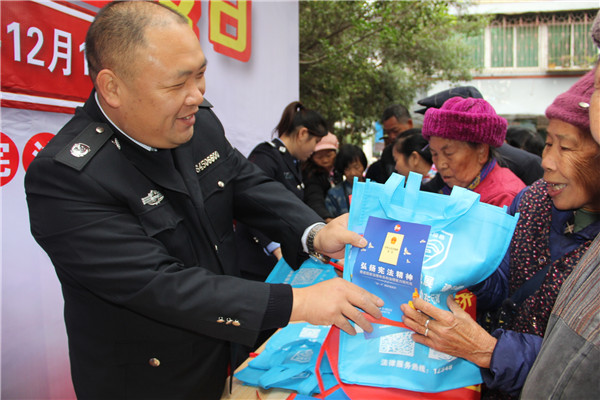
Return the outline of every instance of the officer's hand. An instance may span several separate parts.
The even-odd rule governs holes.
[[[364,248],[367,244],[367,241],[360,235],[347,229],[348,223],[348,212],[334,219],[318,232],[314,239],[314,247],[317,252],[327,255],[333,258],[339,259],[344,257],[344,249],[346,244],[350,244],[356,247]]]
[[[367,332],[372,332],[372,327],[363,314],[363,311],[378,319],[382,315],[379,309],[384,303],[380,298],[355,285],[340,278],[335,278],[304,288],[293,288],[293,306],[290,321],[305,321],[315,325],[335,325],[349,334],[355,335],[356,331],[348,320],[352,320]]]

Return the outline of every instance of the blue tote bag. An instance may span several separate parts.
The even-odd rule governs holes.
[[[310,258],[304,261],[298,270],[293,270],[282,257],[275,266],[265,281],[268,283],[281,283],[288,284],[296,288],[300,288],[312,285],[338,276],[337,275],[333,266]]]
[[[306,323],[293,323],[277,331],[267,343],[264,350],[255,358],[249,362],[247,367],[236,373],[236,377],[247,385],[258,386],[267,389],[275,387],[294,390],[305,395],[311,395],[319,391],[315,369],[321,346],[329,331],[330,326],[317,326]],[[328,387],[334,385],[335,381],[332,374],[326,371],[325,377]]]
[[[329,326],[317,326],[307,323],[293,323],[277,331],[266,344],[265,350],[250,362],[247,367],[234,375],[247,385],[262,387],[266,389],[275,387],[294,390],[307,396],[318,392],[318,385],[315,369],[316,360],[323,342],[329,330]],[[293,270],[282,257],[266,279],[266,283],[285,283],[297,288],[304,287],[337,277],[334,267],[311,258],[305,260],[298,270]],[[331,372],[324,370],[324,378],[330,386],[334,385],[335,381]]]
[[[370,217],[374,217],[430,226],[430,230],[423,258],[419,293],[422,298],[442,309],[448,310],[446,303],[447,297],[483,280],[494,272],[508,249],[518,217],[507,214],[505,209],[480,202],[478,194],[463,188],[455,187],[450,196],[420,191],[421,175],[411,173],[406,181],[403,176],[394,173],[384,185],[369,181],[363,183],[355,182],[349,216],[349,229],[364,235]],[[341,332],[339,346],[339,375],[342,382],[372,386],[391,387],[420,392],[439,392],[482,383],[479,368],[470,362],[441,353],[414,342],[411,337],[412,331],[397,326],[377,325],[377,334],[369,337],[362,335],[351,336]],[[360,249],[347,246],[344,277],[352,282],[352,272]],[[403,301],[387,300],[385,308],[394,310],[388,318],[398,321],[401,316],[400,305]]]

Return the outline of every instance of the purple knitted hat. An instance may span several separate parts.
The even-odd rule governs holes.
[[[594,74],[595,70],[592,70],[579,79],[575,84],[565,92],[556,97],[554,101],[546,110],[545,114],[548,119],[558,119],[575,126],[585,131],[590,131],[589,106],[591,96],[594,91]]]
[[[435,136],[462,141],[487,144],[493,147],[500,147],[503,143],[506,135],[507,125],[506,119],[498,116],[492,106],[485,99],[454,97],[447,100],[439,109],[431,108],[426,111],[421,135],[428,141],[431,136]]]

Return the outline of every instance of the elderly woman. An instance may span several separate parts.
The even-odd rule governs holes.
[[[600,234],[590,246],[585,255],[562,285],[550,318],[541,349],[523,387],[522,399],[589,399],[596,398],[600,392],[600,382],[597,377],[600,366],[600,298]],[[596,68],[595,79],[595,89],[590,104],[590,128],[596,142],[600,143],[600,68]],[[595,19],[592,29],[592,39],[600,49],[600,11]]]
[[[334,166],[339,146],[339,142],[336,136],[330,132],[316,145],[314,152],[301,166],[303,181],[305,186],[304,193],[304,202],[316,212],[327,222],[331,221],[334,217],[326,207],[325,201],[328,190],[337,184],[340,179],[334,172]]]
[[[439,192],[449,194],[454,186],[464,187],[480,194],[480,201],[499,206],[510,205],[516,195],[526,185],[507,168],[500,167],[497,162],[496,148],[502,145],[506,136],[507,124],[506,120],[498,115],[489,103],[483,99],[454,97],[447,100],[440,109],[430,108],[425,114],[422,132],[424,138],[429,141],[430,151],[439,176],[445,182]],[[439,178],[423,186],[423,190],[434,191],[431,186],[439,182]]]
[[[502,263],[493,275],[471,289],[477,296],[478,308],[495,309],[502,306],[504,313],[500,327],[490,334],[456,305],[451,299],[448,303],[451,312],[441,310],[420,299],[414,301],[415,310],[404,303],[401,307],[406,325],[415,331],[414,340],[442,352],[469,360],[482,368],[482,375],[487,388],[482,394],[484,398],[510,398],[518,395],[528,373],[539,351],[551,311],[561,286],[600,230],[600,147],[592,137],[588,112],[590,99],[593,89],[593,72],[589,72],[566,92],[560,95],[546,111],[549,122],[543,158],[544,178],[519,193],[509,209],[511,213],[519,212],[520,216],[510,248]]]

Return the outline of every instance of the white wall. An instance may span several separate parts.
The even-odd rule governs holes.
[[[74,399],[69,369],[66,335],[62,313],[63,302],[59,283],[48,257],[36,244],[30,234],[23,185],[25,172],[20,158],[15,177],[0,187],[0,221],[2,228],[0,236],[1,336],[2,363],[0,373],[1,399]],[[252,6],[252,54],[249,62],[242,62],[215,52],[208,40],[208,5],[203,2],[199,27],[202,46],[208,59],[206,98],[214,105],[214,110],[222,121],[229,140],[246,155],[258,142],[269,139],[285,105],[297,99],[299,91],[298,48],[298,1],[253,1]],[[42,132],[55,134],[71,116],[67,114],[5,108],[0,109],[1,131],[13,141],[21,159],[26,143],[35,135]],[[4,155],[0,170],[5,173]],[[2,8],[10,6],[10,2],[2,2]],[[2,20],[2,28],[6,33],[6,21]]]
[[[504,116],[521,115],[543,116],[546,109],[558,95],[564,92],[578,80],[580,76],[560,76],[554,76],[510,79],[512,78],[494,79],[476,79],[471,81],[455,83],[445,82],[439,82],[424,94],[417,96],[417,100],[447,89],[451,87],[468,85],[476,87],[487,101],[493,106],[497,113]],[[411,112],[422,107],[415,102]]]

